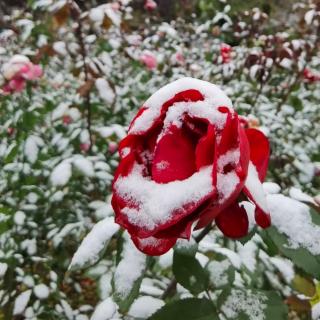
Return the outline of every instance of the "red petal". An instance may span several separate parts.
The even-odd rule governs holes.
[[[270,147],[268,139],[261,131],[256,129],[251,128],[245,130],[249,141],[250,149],[250,159],[253,163],[257,169],[260,181],[264,181],[267,172],[270,153]]]
[[[196,148],[196,167],[198,171],[201,167],[206,166],[213,163],[214,157],[215,134],[214,126],[210,125],[208,127],[206,136],[203,136],[199,141]]]
[[[192,175],[195,171],[195,157],[194,146],[186,134],[180,129],[173,125],[169,128],[169,132],[162,137],[156,146],[154,158],[152,166],[152,179],[156,182],[161,183],[165,183],[176,180],[183,180]]]
[[[160,239],[152,237],[141,239],[132,235],[131,237],[133,242],[140,251],[148,255],[154,256],[158,256],[163,254],[170,250],[175,244],[177,240],[177,238],[172,238]]]
[[[271,223],[271,220],[267,203],[263,188],[258,176],[257,170],[256,170],[254,165],[250,161],[249,168],[247,177],[243,191],[249,199],[256,205],[255,218],[257,224],[263,228],[269,227]]]
[[[263,211],[258,207],[256,207],[255,212],[255,220],[258,225],[264,229],[270,227],[271,223],[271,219],[270,214],[266,213]]]
[[[223,233],[227,237],[235,239],[240,238],[247,235],[248,231],[249,223],[247,214],[244,208],[239,206],[237,202],[234,202],[233,204],[225,209],[217,216],[215,220],[218,227]]]

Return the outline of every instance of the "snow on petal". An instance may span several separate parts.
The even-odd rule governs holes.
[[[174,97],[177,93],[188,90],[198,90],[205,98],[204,103],[207,103],[209,99],[211,108],[216,108],[220,106],[226,106],[232,109],[232,102],[221,89],[217,86],[208,82],[188,77],[185,77],[168,84],[157,91],[143,104],[147,108],[134,122],[129,131],[130,134],[136,134],[140,132],[143,132],[150,128],[153,122],[160,114],[162,105],[167,101]]]
[[[68,269],[72,269],[75,267],[82,267],[89,264],[91,265],[97,261],[101,252],[106,246],[109,241],[115,233],[119,230],[119,226],[114,223],[114,219],[112,217],[108,217],[100,221],[96,224],[84,239],[74,255]]]
[[[263,188],[258,176],[257,170],[256,169],[252,162],[251,161],[249,162],[248,173],[247,178],[245,182],[245,188],[251,196],[250,199],[266,213],[270,212],[269,211],[268,206]]]

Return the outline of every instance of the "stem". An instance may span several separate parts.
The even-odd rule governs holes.
[[[84,75],[85,79],[85,83],[88,83],[89,79],[89,72],[88,67],[86,62],[87,56],[83,35],[83,31],[81,19],[80,15],[81,13],[79,7],[74,3],[76,2],[72,1],[73,9],[76,11],[74,11],[77,18],[78,25],[76,29],[76,36],[78,40],[80,47],[80,54],[82,59],[83,65]],[[90,94],[91,90],[90,89],[85,93],[84,100],[85,105],[86,109],[87,129],[88,130],[90,143],[89,152],[90,154],[93,143],[92,139],[91,120],[92,115],[91,112],[91,98]]]
[[[169,284],[167,288],[164,292],[162,296],[162,299],[165,299],[173,294],[176,290],[177,281],[174,277]],[[194,237],[195,242],[198,243],[213,229],[213,225],[212,224],[208,224],[196,237]]]

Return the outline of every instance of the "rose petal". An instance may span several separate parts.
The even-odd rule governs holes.
[[[162,183],[166,183],[177,180],[183,180],[192,175],[195,171],[195,157],[194,146],[186,134],[180,129],[173,125],[168,130],[168,132],[161,138],[156,147],[152,167],[152,178],[155,182]]]
[[[247,214],[244,208],[235,202],[225,209],[217,216],[215,220],[218,227],[222,232],[227,237],[235,239],[240,238],[247,235],[248,231],[249,223]]]
[[[251,201],[255,204],[257,208],[256,210],[255,217],[257,224],[264,228],[269,227],[271,223],[271,220],[267,203],[263,188],[258,176],[256,168],[250,160],[249,165],[248,174],[243,191]]]
[[[196,153],[196,167],[198,171],[201,167],[206,166],[213,163],[214,157],[215,134],[214,126],[213,125],[209,125],[208,127],[206,136],[202,137],[199,141],[197,145],[195,153]]]
[[[267,138],[260,130],[250,128],[245,130],[249,142],[250,148],[250,159],[256,168],[257,169],[260,181],[263,182],[267,172],[270,152],[270,147],[269,142]]]
[[[160,239],[153,237],[152,237],[141,239],[135,236],[131,235],[132,240],[138,249],[144,253],[151,256],[158,256],[163,254],[170,250],[175,244],[177,240],[177,238],[172,238]]]

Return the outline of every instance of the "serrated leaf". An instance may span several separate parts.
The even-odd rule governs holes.
[[[209,277],[208,272],[204,269],[196,258],[190,255],[180,253],[175,250],[173,258],[173,272],[177,282],[194,294],[197,294],[206,290],[208,286],[209,281]]]
[[[219,319],[214,305],[210,300],[206,299],[190,298],[171,302],[167,304],[151,316],[148,320],[167,320],[171,319],[178,320],[212,320]]]

